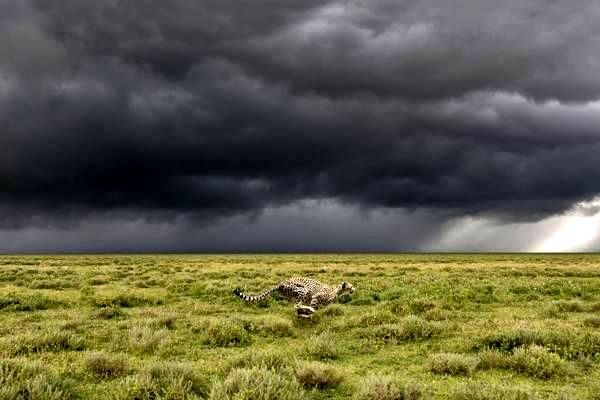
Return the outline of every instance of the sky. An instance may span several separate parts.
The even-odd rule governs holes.
[[[277,0],[232,1],[228,0],[18,0],[0,0],[0,252],[96,252],[463,251],[600,251],[600,23],[600,3],[594,0]]]

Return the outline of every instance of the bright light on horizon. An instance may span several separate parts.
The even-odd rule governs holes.
[[[598,225],[600,221],[599,214],[592,216],[566,216],[557,230],[531,250],[535,252],[560,252],[581,251],[597,237],[598,231]]]

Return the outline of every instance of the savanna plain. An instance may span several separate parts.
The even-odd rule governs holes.
[[[502,399],[600,399],[600,255],[429,254],[331,255],[136,255],[0,256],[0,400],[27,399],[224,399],[247,400],[340,399],[370,400],[437,399],[475,400]],[[284,278],[305,275],[334,285],[346,280],[354,285],[356,293],[340,297],[337,303],[316,312],[311,320],[297,319],[293,306],[277,296],[250,306],[232,295],[236,287],[251,293],[261,292]]]

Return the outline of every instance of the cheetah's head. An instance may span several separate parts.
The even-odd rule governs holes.
[[[354,293],[355,289],[351,283],[344,281],[338,287],[338,296],[341,295],[348,293]]]

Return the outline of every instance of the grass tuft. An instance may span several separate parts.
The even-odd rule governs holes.
[[[536,330],[520,328],[516,328],[494,333],[483,338],[475,347],[477,349],[483,349],[487,348],[507,352],[511,352],[520,347],[535,344],[535,345],[544,346],[557,350],[570,346],[572,339],[571,335],[562,331],[550,330]]]
[[[457,375],[467,376],[471,375],[478,365],[479,361],[476,357],[466,355],[450,353],[440,353],[431,357],[429,361],[429,370],[434,373],[438,374]]]
[[[135,326],[129,329],[129,346],[131,350],[143,354],[150,354],[161,348],[167,344],[169,340],[169,332],[165,329],[153,329],[147,326],[140,326]]]
[[[143,369],[139,375],[126,378],[113,392],[111,398],[114,400],[128,400],[132,399],[141,400],[196,400],[206,398],[209,392],[209,380],[204,376],[198,373],[191,365],[182,363],[175,363],[162,362],[155,363]]]
[[[338,386],[341,382],[343,378],[341,373],[335,368],[326,364],[315,362],[308,362],[300,365],[295,369],[295,375],[299,382],[306,388],[315,388],[319,389],[332,388]]]
[[[4,296],[0,296],[0,310],[15,311],[25,311],[46,310],[61,305],[61,303],[53,300],[43,295],[38,293],[29,295],[19,294],[9,294]]]
[[[495,350],[488,350],[490,349],[479,352],[478,357],[479,359],[478,368],[483,370],[492,369],[510,369],[512,365],[511,355],[506,353]]]
[[[251,343],[252,339],[249,333],[240,322],[231,320],[214,320],[209,323],[203,343],[213,347],[227,347],[244,346]]]
[[[128,359],[124,356],[119,356],[98,352],[86,355],[84,362],[86,370],[87,370],[96,376],[102,379],[107,379],[119,377],[127,373],[128,367]]]
[[[471,382],[455,388],[451,395],[451,400],[535,400],[539,398],[531,391],[527,389],[517,388],[478,382]]]
[[[361,381],[353,397],[353,400],[415,400],[424,399],[426,394],[423,386],[411,383],[404,384],[394,377],[388,376],[370,375]]]
[[[442,327],[436,323],[425,320],[415,316],[408,316],[399,323],[393,324],[385,324],[371,328],[362,329],[358,332],[359,337],[366,338],[393,344],[410,341],[420,341],[429,339],[442,333]]]
[[[543,347],[534,345],[528,347],[517,349],[512,357],[512,368],[518,371],[523,372],[530,376],[541,379],[549,379],[555,376],[564,374],[566,370],[564,361],[556,354],[553,354]]]
[[[339,357],[339,352],[336,338],[333,333],[329,331],[326,331],[318,335],[312,337],[307,340],[305,347],[305,353],[317,359],[323,360],[328,359],[335,359]]]
[[[291,376],[267,369],[261,368],[253,368],[251,369],[233,369],[225,379],[225,380],[214,385],[209,398],[212,400],[298,400],[306,398],[299,382]]]
[[[339,304],[334,304],[327,307],[322,310],[322,315],[330,317],[341,316],[345,314],[345,310],[344,307]]]
[[[396,322],[397,318],[391,311],[379,309],[379,310],[369,312],[361,316],[360,317],[353,326],[358,327],[364,327],[364,328],[386,324]]]
[[[486,350],[479,353],[479,369],[500,369],[517,371],[538,379],[547,379],[566,374],[567,370],[565,362],[557,354],[551,353],[545,348],[537,345],[532,345],[525,347],[520,347],[515,350],[513,354],[506,353],[494,350]]]
[[[231,371],[232,369],[249,368],[261,368],[277,370],[282,370],[290,368],[295,362],[294,358],[289,353],[282,350],[273,350],[267,349],[263,350],[251,349],[227,361],[224,365],[224,371]]]
[[[85,346],[82,338],[68,331],[47,331],[43,333],[35,335],[20,335],[12,338],[5,344],[9,354],[16,356],[34,353],[69,351],[79,351],[83,350]]]
[[[78,394],[74,388],[73,382],[60,376],[47,372],[40,364],[36,364],[14,360],[0,360],[0,400],[67,400],[79,398]]]

